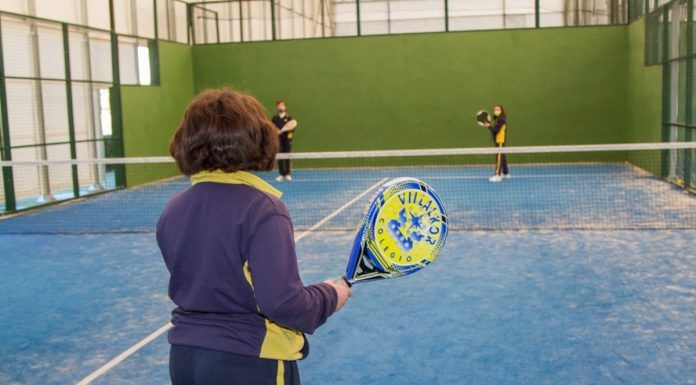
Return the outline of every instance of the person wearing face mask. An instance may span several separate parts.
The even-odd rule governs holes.
[[[288,114],[286,105],[283,100],[279,100],[276,103],[277,114],[273,116],[272,121],[278,130],[279,131],[280,147],[280,153],[291,153],[293,135],[298,123],[295,119]],[[290,160],[286,159],[278,160],[279,174],[275,181],[291,181],[292,179],[290,167]]]
[[[494,118],[492,123],[485,122],[483,125],[490,130],[494,143],[497,148],[501,149],[506,145],[507,135],[507,128],[508,128],[505,111],[502,105],[495,105],[493,109],[493,114]],[[495,175],[488,179],[491,182],[498,182],[502,181],[502,178],[509,178],[508,166],[505,154],[499,152],[496,156],[496,160]]]

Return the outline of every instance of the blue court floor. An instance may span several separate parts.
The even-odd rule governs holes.
[[[299,364],[304,384],[662,384],[671,385],[696,384],[696,229],[638,230],[603,229],[604,217],[581,206],[569,207],[586,185],[600,182],[586,175],[585,184],[566,173],[564,178],[577,186],[555,184],[567,190],[566,197],[549,197],[545,204],[528,197],[529,208],[548,212],[554,199],[576,223],[586,221],[599,229],[569,230],[461,230],[451,232],[443,254],[426,270],[405,278],[357,285],[348,306],[310,337],[311,355]],[[13,234],[7,228],[39,228],[59,218],[69,228],[91,216],[104,196],[55,207],[0,222],[0,309],[0,384],[74,384],[168,322],[172,305],[166,295],[168,276],[151,232],[74,234]],[[342,274],[353,237],[352,231],[327,230],[351,222],[365,203],[358,200],[327,222],[325,231],[314,231],[297,242],[300,269],[306,284]],[[655,215],[661,223],[693,220],[692,196],[684,195],[666,183],[641,176],[644,182],[629,181],[607,189],[628,203],[615,209],[627,223],[649,223],[636,220],[645,207],[630,204],[631,193],[642,194],[639,203],[665,207]],[[166,335],[162,335],[96,379],[93,384],[168,384]],[[498,192],[474,169],[451,176],[443,172],[431,182],[450,205],[453,218],[476,218],[493,223],[491,217],[468,202]],[[290,211],[302,221],[317,221],[384,176],[379,172],[342,199],[304,217],[303,196],[310,190],[333,197],[325,181],[314,183],[298,174],[296,183],[282,185]],[[533,181],[554,178],[559,173],[518,170],[516,177],[498,186],[516,193],[510,210],[518,209],[523,196],[546,196]],[[154,203],[158,194],[136,189],[116,194],[142,194]],[[157,215],[145,211],[142,223]]]

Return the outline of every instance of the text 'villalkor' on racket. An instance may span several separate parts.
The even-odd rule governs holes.
[[[372,202],[368,206],[365,214],[359,225],[348,263],[344,280],[349,286],[356,282],[397,277],[414,273],[429,265],[438,255],[444,246],[448,229],[446,210],[435,190],[423,181],[413,178],[397,178],[388,181],[381,186]]]

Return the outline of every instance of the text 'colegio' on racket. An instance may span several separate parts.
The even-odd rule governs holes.
[[[384,183],[379,189],[377,195],[368,207],[364,216],[359,225],[344,279],[349,286],[356,282],[397,277],[414,273],[429,265],[437,256],[444,246],[448,229],[447,217],[445,209],[437,193],[423,181],[413,178],[397,178]]]

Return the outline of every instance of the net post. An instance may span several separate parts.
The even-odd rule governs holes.
[[[535,0],[535,28],[540,28],[540,0]]]
[[[69,33],[68,26],[66,23],[62,23],[62,27],[64,58],[64,63],[66,91],[67,107],[68,129],[70,154],[71,159],[77,159],[75,128],[73,104],[72,85],[70,58]],[[71,165],[71,172],[73,192],[74,197],[80,197],[80,190],[78,173],[78,169],[77,165]]]
[[[0,135],[0,141],[2,145],[0,153],[0,158],[4,161],[9,161],[12,159],[11,154],[11,145],[9,125],[9,120],[6,87],[6,83],[4,65],[2,30],[2,21],[0,17],[0,126],[1,130]],[[2,167],[3,185],[5,196],[5,212],[13,212],[17,210],[14,186],[13,168],[10,166],[7,167]]]
[[[693,171],[692,167],[693,161],[693,155],[696,150],[692,149],[686,149],[685,154],[684,179],[684,189],[691,189],[693,184],[692,175]],[[685,141],[692,141],[694,128],[687,126],[685,134]]]

